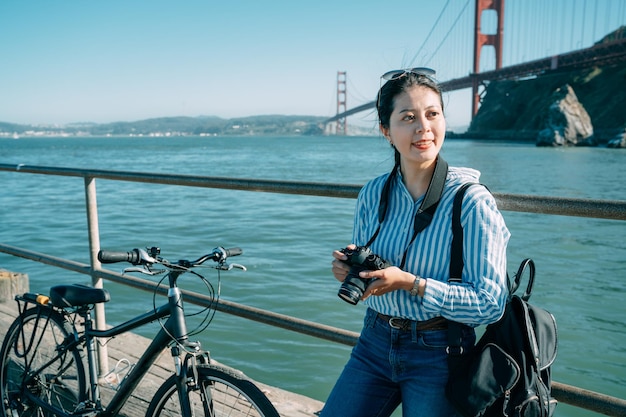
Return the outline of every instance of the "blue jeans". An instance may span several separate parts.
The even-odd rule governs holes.
[[[358,342],[354,348],[350,358],[331,393],[319,417],[379,417],[390,416],[397,407],[402,403],[403,417],[415,416],[432,417],[450,417],[458,415],[445,397],[445,387],[448,377],[448,365],[446,353],[448,330],[417,331],[413,330],[398,330],[391,327],[388,322],[378,317],[375,311],[368,309],[364,321],[364,326]],[[465,329],[463,335],[463,347],[468,348],[474,345],[476,336],[473,329]]]

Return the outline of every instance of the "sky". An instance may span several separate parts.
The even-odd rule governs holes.
[[[207,115],[228,118],[273,114],[331,116],[337,111],[337,71],[347,71],[347,108],[373,100],[380,85],[380,74],[390,69],[420,65],[436,46],[425,43],[442,11],[444,2],[428,1],[394,3],[377,0],[188,0],[180,1],[148,0],[1,0],[0,8],[0,121],[27,124],[64,124],[76,122],[100,123],[141,120],[154,117]],[[470,92],[460,92],[447,97],[448,125],[461,125],[469,122]],[[435,59],[443,81],[453,58],[442,54]],[[468,5],[473,10],[473,0],[448,0],[455,13]],[[462,28],[465,43],[472,40],[473,28]],[[373,114],[362,114],[357,122],[374,123]],[[454,15],[441,23],[442,30],[451,25]],[[552,0],[556,3],[570,3],[565,0]]]

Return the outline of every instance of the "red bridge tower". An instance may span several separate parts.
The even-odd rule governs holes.
[[[347,89],[346,85],[347,75],[346,71],[338,71],[337,76],[337,115],[338,115],[347,111],[346,99]],[[336,120],[336,135],[347,135],[347,121],[345,117]]]
[[[479,73],[480,67],[480,56],[482,47],[486,45],[494,46],[495,50],[496,65],[495,70],[501,69],[502,65],[503,30],[504,18],[504,6],[505,0],[476,0],[475,17],[475,32],[474,55],[474,74]],[[497,30],[495,34],[485,34],[481,32],[481,24],[482,12],[485,10],[494,10],[497,14]],[[481,93],[479,93],[479,84],[478,80],[474,80],[472,90],[473,95],[472,110],[472,117],[476,115],[481,99]]]

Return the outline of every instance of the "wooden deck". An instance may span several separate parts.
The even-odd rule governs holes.
[[[131,400],[122,409],[120,415],[127,417],[135,417],[144,416],[149,402],[164,379],[172,374],[173,362],[166,351],[159,359],[151,371],[140,384]],[[323,403],[313,399],[260,383],[256,381],[255,382],[268,397],[283,417],[314,417],[316,412],[321,410]],[[123,358],[128,359],[131,363],[135,363],[137,359],[149,344],[149,339],[133,334],[126,334],[108,341],[108,350],[110,369],[113,369],[118,361]],[[14,301],[0,302],[0,338],[4,338],[4,334],[17,314],[17,305]],[[101,388],[103,401],[105,405],[114,392],[106,383],[102,383]]]

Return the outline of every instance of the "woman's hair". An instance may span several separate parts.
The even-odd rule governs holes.
[[[390,125],[390,117],[394,109],[395,103],[395,97],[401,93],[412,87],[421,86],[428,88],[437,93],[440,99],[441,107],[443,112],[444,107],[443,98],[441,89],[436,81],[430,77],[425,75],[408,72],[398,78],[387,81],[379,90],[376,103],[379,121],[381,126],[388,129]],[[400,153],[394,147],[394,153],[395,167],[400,167]]]
[[[442,111],[444,106],[442,92],[437,82],[429,76],[407,72],[406,74],[395,79],[389,80],[379,89],[377,100],[377,110],[380,125],[389,129],[390,117],[395,105],[395,97],[399,94],[414,86],[421,86],[429,88],[439,95],[441,103]]]

